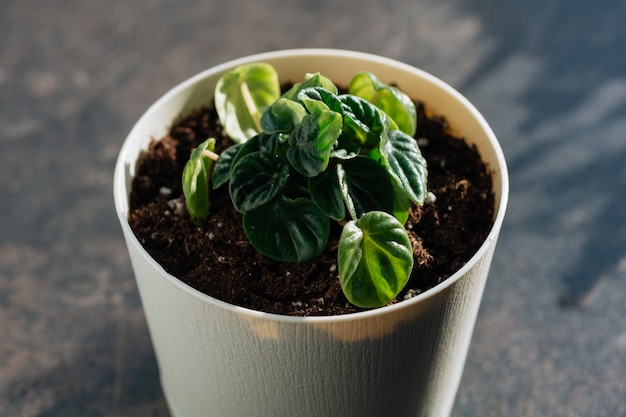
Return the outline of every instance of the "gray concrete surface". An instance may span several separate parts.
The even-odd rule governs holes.
[[[500,138],[511,168],[510,204],[453,414],[457,417],[522,416],[626,416],[626,28],[626,3],[619,0],[450,0],[386,1],[362,0],[284,1],[58,0],[54,1],[2,0],[0,12],[0,415],[10,417],[77,416],[167,416],[167,410],[159,384],[156,365],[136,288],[112,203],[112,172],[118,150],[128,131],[147,106],[173,85],[211,65],[252,53],[294,47],[337,47],[381,54],[421,67],[449,82],[472,100],[484,114]]]

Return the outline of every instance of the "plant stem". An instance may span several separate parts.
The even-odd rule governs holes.
[[[379,89],[369,101],[371,103],[375,105],[378,101],[382,93]]]
[[[202,155],[207,157],[214,161],[216,161],[219,159],[219,155],[209,150],[204,150],[202,153]]]
[[[260,118],[259,111],[252,97],[249,89],[247,83],[241,83],[241,91],[244,101],[253,120],[257,131],[259,132],[263,131],[260,125]]]

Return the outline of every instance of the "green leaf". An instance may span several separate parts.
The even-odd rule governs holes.
[[[280,97],[280,85],[277,73],[271,65],[263,63],[254,63],[240,66],[224,74],[218,81],[215,88],[215,106],[221,121],[227,133],[235,143],[240,143],[244,142],[261,131],[260,120],[262,113],[275,101]]]
[[[251,138],[240,146],[238,154],[233,158],[232,165],[233,167],[245,156],[251,153],[258,152],[264,152],[275,153],[278,145],[278,134],[272,134],[260,133]]]
[[[295,84],[286,92],[281,96],[290,100],[297,101],[297,97],[300,91],[307,89],[307,88],[320,87],[329,91],[333,93],[333,94],[337,94],[338,90],[332,81],[319,73],[312,74],[306,74],[305,81]]]
[[[413,265],[412,248],[406,232],[401,223],[395,217],[383,212],[369,212],[356,221],[350,221],[345,225],[340,238],[338,253],[338,263],[339,277],[343,292],[351,303],[360,307],[371,308],[384,306],[394,299],[404,287],[408,281]]]
[[[359,97],[351,95],[340,95],[338,98],[342,104],[344,121],[344,130],[350,133],[353,137],[358,139],[360,145],[365,148],[377,146],[381,138],[385,133],[388,125],[385,121],[385,116],[381,113],[379,109],[367,101]]]
[[[334,149],[331,153],[331,157],[339,159],[346,160],[354,158],[359,155],[362,149],[359,145],[352,143],[345,143],[347,144],[342,144],[343,148]]]
[[[313,177],[325,170],[328,165],[331,152],[341,132],[342,122],[341,114],[331,111],[324,111],[314,115],[309,115],[304,118],[301,123],[291,134],[288,139],[289,147],[286,154],[287,158],[292,165],[298,172],[307,177]]]
[[[241,148],[245,144],[236,144],[229,147],[222,152],[217,160],[213,169],[213,173],[211,178],[212,184],[214,189],[218,188],[226,183],[230,180],[230,173],[231,167]]]
[[[392,184],[388,174],[384,167],[371,159],[364,156],[357,156],[355,158],[343,161],[337,165],[337,172],[342,193],[348,211],[353,219],[357,219],[365,213],[372,211],[383,211],[391,214],[394,210],[394,201]]]
[[[342,104],[338,98],[337,95],[332,92],[321,87],[311,87],[300,91],[297,96],[297,100],[304,105],[304,106],[310,114],[315,114],[324,111],[332,110],[339,113],[343,113],[343,108]]]
[[[200,223],[205,220],[209,212],[209,177],[213,163],[213,160],[204,154],[205,150],[213,151],[216,140],[211,137],[199,145],[191,154],[183,170],[182,181],[182,187],[187,209],[192,219],[196,223]]]
[[[230,174],[234,165],[244,156],[254,152],[260,151],[274,153],[277,147],[279,138],[276,134],[259,133],[244,143],[232,145],[221,154],[214,167],[212,177],[213,188],[218,188],[230,180]]]
[[[345,205],[337,174],[335,170],[326,170],[317,176],[308,179],[308,190],[312,199],[325,215],[335,220],[341,220],[345,218]]]
[[[349,93],[361,97],[370,102],[387,114],[403,132],[411,136],[415,134],[417,123],[417,119],[415,106],[410,97],[395,87],[383,84],[372,74],[368,72],[361,72],[354,76],[349,86]]]
[[[283,98],[280,98],[269,107],[263,114],[260,121],[261,126],[264,132],[269,133],[288,133],[295,129],[300,124],[302,120],[307,114],[305,107],[298,102]]]
[[[406,194],[400,189],[399,185],[392,181],[393,190],[394,192],[393,215],[400,223],[404,225],[407,221],[409,217],[410,200]]]
[[[398,184],[400,188],[411,200],[423,205],[427,192],[427,166],[426,161],[422,155],[415,139],[399,130],[390,130],[386,139],[381,142],[380,147],[380,151],[390,174]]]
[[[285,185],[289,177],[289,167],[273,154],[268,152],[253,152],[240,159],[232,169],[229,186],[229,190],[232,202],[235,208],[240,212],[244,213],[254,209],[266,203],[278,195]]]
[[[270,258],[280,261],[305,262],[321,254],[327,244],[330,231],[330,220],[310,199],[302,198],[291,200],[281,196],[254,210],[244,213],[243,218],[243,227],[250,242],[257,251]]]

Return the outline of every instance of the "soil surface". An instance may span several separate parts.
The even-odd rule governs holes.
[[[336,252],[340,228],[334,227],[328,247],[318,258],[304,264],[275,262],[257,253],[248,242],[241,225],[241,215],[233,209],[226,186],[211,191],[211,216],[201,228],[195,225],[187,215],[181,185],[182,170],[193,148],[210,136],[218,139],[217,152],[231,144],[224,132],[213,109],[203,108],[175,124],[166,137],[153,140],[148,151],[141,156],[132,185],[129,223],[144,248],[170,273],[189,285],[209,295],[232,304],[272,313],[303,316],[347,314],[363,310],[349,304],[340,288],[336,262]],[[412,205],[407,227],[414,251],[414,267],[408,285],[393,302],[399,302],[429,289],[446,279],[467,262],[484,241],[491,228],[494,210],[491,175],[475,148],[468,146],[463,139],[450,135],[443,117],[427,115],[423,105],[417,102],[418,128],[415,136],[428,164],[428,189],[437,199],[421,207]]]

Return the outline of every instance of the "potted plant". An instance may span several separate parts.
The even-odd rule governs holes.
[[[209,69],[174,88],[153,105],[135,125],[122,148],[115,171],[115,200],[157,357],[164,392],[173,416],[327,416],[447,416],[452,408],[508,196],[508,182],[504,158],[492,131],[477,110],[451,87],[420,70],[392,60],[361,53],[333,50],[290,50],[250,56]],[[351,302],[363,307],[379,307],[341,316],[295,317],[253,310],[213,298],[172,276],[148,254],[128,224],[130,188],[138,160],[153,138],[164,137],[173,122],[210,103],[214,97],[218,110],[238,101],[244,110],[233,125],[223,113],[224,125],[233,137],[242,132],[242,141],[256,136],[248,147],[282,149],[278,160],[243,150],[243,143],[218,157],[209,155],[214,142],[207,140],[192,155],[183,180],[188,211],[200,224],[207,215],[206,184],[227,185],[236,208],[243,213],[246,232],[253,246],[269,257],[301,260],[317,256],[325,245],[327,220],[321,220],[310,202],[300,199],[296,184],[286,197],[279,196],[285,185],[283,162],[306,178],[315,178],[308,186],[326,191],[315,194],[314,206],[343,226],[338,263],[344,293]],[[422,203],[426,197],[424,164],[418,148],[409,143],[399,151],[412,128],[410,106],[396,106],[406,97],[388,85],[393,83],[413,99],[423,100],[432,113],[444,115],[451,129],[462,134],[478,151],[491,170],[495,200],[494,222],[484,242],[466,264],[439,285],[405,301],[386,305],[402,289],[413,262],[406,254],[408,239],[401,227],[407,199]],[[390,203],[369,216],[349,189],[349,178],[337,187],[328,185],[328,179],[319,178],[329,165],[341,183],[342,165],[350,164],[357,154],[376,162],[360,161],[364,168],[348,167],[354,172],[375,171],[382,165],[397,165],[386,181]],[[226,74],[253,68],[266,75],[251,74],[249,81],[267,76],[268,67],[255,67],[256,62],[271,66],[282,82],[302,80],[305,74],[318,74],[281,96],[274,87],[248,90],[235,82],[235,95],[220,93],[230,89]],[[272,217],[274,212],[291,219],[288,201],[297,201],[300,214],[313,210],[304,228],[313,231],[311,240],[293,245],[280,243],[291,239]],[[348,103],[340,97],[333,85],[347,86],[353,81],[357,89],[393,95],[381,112],[361,103]],[[302,125],[319,135],[315,151],[307,152],[307,136],[296,130]],[[382,227],[382,241],[371,238],[379,249],[368,249],[359,236],[374,234]],[[383,273],[378,266],[362,266],[363,252],[389,265]],[[243,178],[245,171],[263,175],[250,186]],[[387,147],[370,141],[381,136],[395,136]],[[285,198],[270,211],[258,211],[279,198]],[[359,136],[359,147],[344,138]],[[346,122],[346,113],[355,112],[355,120]],[[376,118],[366,126],[359,122],[368,117]],[[328,197],[328,189],[339,190],[334,198]],[[260,125],[267,131],[258,136]],[[380,193],[370,200],[379,202]],[[374,179],[367,180],[375,189]]]

